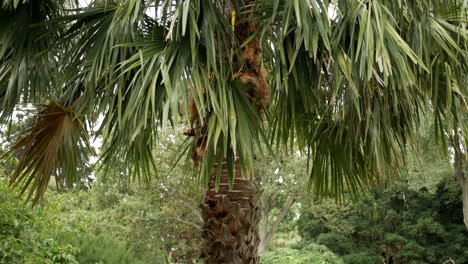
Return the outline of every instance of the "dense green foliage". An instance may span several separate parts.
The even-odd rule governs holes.
[[[14,221],[24,219],[23,225],[32,225],[36,218],[40,216],[41,226],[37,226],[37,232],[48,234],[43,236],[48,242],[41,248],[52,252],[61,248],[57,244],[64,244],[71,257],[79,263],[167,263],[171,260],[180,263],[193,263],[198,257],[198,248],[200,237],[197,226],[201,221],[190,206],[196,207],[200,196],[196,189],[186,188],[176,188],[188,180],[184,175],[192,175],[185,172],[184,166],[176,166],[166,181],[156,181],[150,186],[143,187],[134,183],[130,183],[125,176],[126,170],[121,168],[114,168],[107,174],[113,177],[105,177],[100,174],[91,189],[82,188],[83,184],[60,191],[54,182],[49,183],[49,191],[44,198],[43,204],[38,208],[31,208],[31,206],[16,198],[17,192],[2,192],[8,190],[6,178],[2,180],[0,193],[7,203],[0,204],[2,210],[7,206],[22,209],[16,213],[11,210],[0,211],[8,216],[3,221]],[[168,136],[156,158],[161,166],[160,173],[166,176],[174,161],[173,157],[177,149],[174,145],[175,138]],[[35,241],[29,239],[17,247],[26,255],[37,245]],[[26,263],[27,258],[20,255],[10,257],[5,263]],[[0,243],[7,243],[14,238],[10,233],[0,238]],[[31,263],[40,263],[37,257]],[[7,247],[2,247],[3,252],[11,249]]]
[[[31,210],[30,206],[23,201],[17,198],[17,193],[8,189],[5,179],[0,177],[0,263],[9,264],[18,264],[31,263],[29,264],[50,263],[77,263],[75,256],[78,250],[77,248],[65,243],[60,243],[54,238],[56,233],[61,230],[57,222],[52,222],[42,210]]]
[[[76,258],[79,263],[91,263],[114,264],[136,264],[140,263],[136,259],[131,252],[128,252],[124,243],[113,240],[103,235],[96,236],[89,234],[84,234],[68,239],[75,247],[80,249],[78,253],[76,253]]]
[[[311,244],[299,250],[287,248],[272,251],[262,255],[262,263],[267,264],[282,264],[286,263],[291,264],[320,264],[324,263],[329,264],[343,264],[343,261],[332,252],[324,246],[315,244]]]
[[[178,139],[170,135],[155,156],[162,169],[159,173],[164,177],[144,187],[126,180],[119,167],[110,172],[116,177],[105,177],[100,174],[90,190],[83,190],[79,186],[66,192],[49,191],[46,195],[42,206],[33,209],[16,198],[16,193],[7,189],[5,179],[0,186],[1,242],[0,254],[4,259],[2,263],[133,263],[195,263],[199,253],[200,235],[196,227],[201,221],[194,210],[201,198],[196,189],[184,188],[190,180],[185,166],[177,166],[171,172]],[[283,263],[378,263],[386,258],[403,263],[440,263],[451,258],[458,264],[467,262],[468,235],[463,227],[460,207],[459,190],[451,178],[453,171],[447,158],[422,138],[421,144],[422,148],[419,157],[409,156],[408,166],[403,170],[407,176],[398,181],[388,183],[387,187],[375,188],[367,198],[354,205],[350,204],[341,206],[329,201],[308,200],[309,195],[302,194],[301,201],[293,206],[271,241],[269,251],[262,255],[262,263],[270,264]],[[283,157],[279,164],[272,160],[266,160],[259,170],[258,178],[264,189],[263,195],[277,199],[270,211],[270,224],[274,221],[289,193],[302,193],[301,184],[304,163],[299,156]],[[55,189],[55,185],[50,183],[49,188]]]
[[[299,232],[307,243],[313,242],[327,246],[335,253],[343,257],[345,263],[378,263],[383,260],[387,263],[434,263],[442,263],[450,259],[458,263],[468,263],[468,233],[463,225],[459,187],[452,181],[443,179],[436,187],[434,192],[429,192],[425,187],[417,191],[410,188],[407,182],[402,181],[396,182],[385,188],[379,188],[373,189],[370,195],[355,205],[342,208],[330,203],[309,202],[304,204],[298,224]]]
[[[194,228],[200,221],[193,209],[202,197],[190,188],[176,188],[189,180],[183,166],[177,166],[167,178],[154,182],[150,187],[142,187],[124,180],[115,169],[116,177],[99,177],[90,190],[72,190],[62,193],[51,191],[45,196],[43,207],[33,209],[16,198],[14,193],[8,190],[4,180],[0,187],[2,232],[0,254],[4,259],[4,263],[170,263],[169,259],[178,263],[196,263],[200,239],[198,229]],[[385,259],[407,263],[441,263],[451,258],[458,264],[467,262],[468,235],[461,222],[459,190],[451,178],[452,171],[443,155],[426,146],[417,162],[410,162],[406,169],[408,176],[379,188],[375,188],[367,198],[354,205],[340,206],[331,201],[308,200],[302,196],[300,203],[293,207],[271,242],[270,251],[262,255],[262,263],[270,264],[283,263],[377,263]],[[276,171],[276,165],[262,167],[261,175],[271,175],[269,183],[261,182],[265,189],[264,194],[270,196],[277,192],[279,201],[271,212],[272,222],[288,192],[302,192],[296,184],[302,171],[300,158],[296,157],[283,159],[281,168]],[[159,172],[165,176],[174,163],[175,142],[169,137],[155,157],[164,169]],[[435,166],[439,169],[433,176]]]
[[[18,193],[9,190],[5,179],[0,177],[0,263],[5,264],[43,264],[61,263],[72,264],[76,263],[91,264],[99,263],[108,264],[121,264],[139,263],[135,257],[127,248],[126,244],[119,241],[106,230],[97,233],[93,224],[103,219],[109,222],[113,220],[111,215],[104,217],[103,213],[89,210],[93,202],[93,196],[91,192],[80,191],[63,194],[51,192],[47,195],[47,203],[41,208],[34,208],[17,197]]]
[[[83,226],[89,232],[96,234],[103,234],[124,241],[139,259],[147,263],[163,258],[161,250],[166,251],[172,255],[174,260],[184,261],[198,257],[197,247],[199,235],[193,227],[177,221],[181,214],[186,216],[184,221],[189,222],[193,218],[187,208],[171,199],[163,199],[155,186],[153,190],[143,189],[136,187],[128,189],[129,193],[107,183],[96,185],[96,188],[88,192],[81,192],[80,198],[75,194],[64,194],[69,197],[67,203],[60,206],[62,213],[59,218],[69,221],[69,225]],[[76,216],[81,217],[80,223],[76,223]],[[62,201],[65,199],[59,197]]]
[[[262,157],[262,166],[258,168],[258,179],[264,190],[261,195],[278,200],[271,205],[270,225],[277,217],[289,193],[301,194],[300,202],[295,204],[283,221],[270,243],[269,251],[262,255],[262,263],[270,264],[283,263],[377,263],[387,258],[402,263],[441,263],[451,258],[458,264],[467,262],[468,234],[463,228],[458,187],[451,178],[453,171],[447,158],[430,143],[430,136],[420,139],[421,151],[419,156],[411,155],[407,166],[403,170],[407,176],[398,181],[388,183],[387,187],[375,188],[367,198],[354,205],[350,204],[341,206],[329,201],[308,200],[309,195],[303,193],[304,160],[297,156],[283,157],[278,163],[267,156]],[[85,191],[79,186],[62,193],[52,191],[56,184],[50,184],[42,206],[34,209],[15,197],[17,193],[7,189],[5,179],[0,184],[0,206],[1,220],[0,255],[4,258],[1,263],[168,263],[195,263],[199,253],[200,235],[196,227],[201,221],[194,210],[202,197],[195,189],[183,188],[191,180],[183,162],[170,171],[174,163],[174,153],[178,151],[176,146],[181,138],[169,135],[155,154],[162,177],[148,186],[143,187],[125,179],[125,169],[116,168],[109,172],[115,176],[109,177],[99,174],[91,189]]]
[[[129,186],[123,188],[112,182],[98,182],[90,191],[79,191],[60,194],[52,192],[45,196],[45,206],[55,220],[63,223],[76,237],[67,236],[63,238],[71,244],[81,249],[77,257],[80,263],[93,263],[98,260],[104,263],[164,263],[168,261],[168,254],[172,255],[172,260],[184,263],[189,260],[196,259],[198,255],[197,246],[199,238],[198,230],[189,225],[176,221],[180,214],[187,214],[185,221],[189,223],[190,217],[189,210],[182,205],[174,207],[177,202],[171,199],[163,199],[157,186],[153,188],[141,188],[137,186]]]

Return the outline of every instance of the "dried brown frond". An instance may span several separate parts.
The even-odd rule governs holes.
[[[47,186],[52,175],[59,177],[65,177],[67,183],[70,184],[76,179],[77,173],[77,167],[83,159],[85,154],[83,145],[86,144],[89,146],[85,129],[81,122],[72,108],[66,108],[56,102],[52,102],[47,105],[42,105],[43,109],[38,114],[32,126],[21,133],[20,138],[22,138],[13,148],[2,157],[12,157],[14,156],[19,158],[17,165],[11,175],[10,180],[10,184],[14,187],[20,187],[22,195],[29,187],[28,201],[34,195],[33,203],[36,204],[40,201],[47,188]]]

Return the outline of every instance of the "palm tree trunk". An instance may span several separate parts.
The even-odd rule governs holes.
[[[202,250],[201,258],[208,264],[217,264],[221,263],[232,264],[254,264],[259,263],[257,251],[259,243],[258,227],[259,217],[257,205],[257,189],[250,179],[242,178],[240,165],[238,160],[235,165],[235,175],[233,188],[230,191],[229,187],[226,162],[223,162],[220,182],[218,193],[215,189],[215,173],[213,173],[205,196],[205,200],[201,205],[204,222],[203,231],[204,244]],[[214,172],[217,166],[215,165]]]
[[[216,169],[219,164],[214,166],[204,202],[201,206],[204,223],[202,236],[204,240],[201,257],[207,264],[254,264],[259,263],[258,250],[260,239],[258,232],[259,212],[257,206],[258,192],[251,179],[242,177],[240,162],[236,160],[234,168],[234,179],[233,188],[229,189],[227,162],[223,161],[220,178],[219,191],[215,189]],[[239,65],[238,71],[233,74],[233,78],[238,78],[249,89],[248,96],[250,101],[257,109],[261,116],[270,96],[270,87],[267,81],[266,72],[261,63],[261,57],[260,40],[258,36],[248,42],[242,49],[242,57],[243,65]],[[224,12],[232,23],[237,44],[243,43],[257,31],[256,23],[247,19],[252,13],[236,12],[241,15],[237,18],[232,7],[227,7]],[[251,8],[255,1],[243,0],[244,6],[241,11]]]

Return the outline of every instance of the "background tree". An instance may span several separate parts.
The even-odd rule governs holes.
[[[259,208],[261,213],[260,228],[259,227],[260,243],[258,249],[259,254],[265,253],[276,232],[280,229],[281,225],[295,214],[295,212],[291,212],[297,200],[301,200],[301,196],[307,195],[307,189],[305,188],[306,160],[298,154],[284,157],[277,155],[278,161],[273,157],[264,156],[258,161],[259,165],[256,174],[258,177],[258,184],[261,188],[260,201]]]
[[[451,145],[454,152],[454,158],[455,178],[461,189],[461,196],[463,211],[463,216],[465,225],[468,231],[468,180],[466,170],[467,163],[466,152],[462,140],[467,140],[461,137],[458,130],[452,130],[453,132],[452,136],[450,137],[451,141]]]
[[[205,247],[202,254],[206,262],[257,263],[256,192],[251,182],[255,153],[263,153],[260,142],[276,142],[279,149],[291,150],[296,147],[308,156],[309,163],[309,187],[320,196],[330,195],[343,200],[345,190],[358,194],[401,166],[407,143],[420,124],[421,112],[427,108],[432,111],[439,136],[443,134],[445,124],[451,122],[464,135],[467,128],[462,115],[466,110],[466,7],[462,1],[404,1],[380,0],[298,1],[264,0],[201,1],[135,0],[91,1],[88,7],[71,10],[72,1],[53,1],[5,0],[0,11],[0,84],[1,116],[8,117],[19,100],[45,104],[25,136],[11,151],[23,154],[11,178],[13,184],[39,201],[52,174],[63,171],[70,183],[77,179],[76,167],[86,159],[87,124],[95,122],[100,115],[105,115],[100,131],[106,144],[101,156],[105,166],[114,167],[118,164],[131,164],[128,176],[148,182],[156,169],[151,150],[160,129],[184,121],[188,128],[186,134],[194,136],[191,153],[199,167],[199,182],[208,185],[204,208]],[[265,113],[271,129],[266,132],[262,119]]]
[[[450,178],[443,178],[435,186],[435,190],[429,191],[424,187],[418,190],[412,190],[407,182],[399,180],[385,187],[373,190],[369,196],[355,204],[344,207],[339,207],[331,201],[303,201],[300,216],[297,224],[299,232],[304,239],[297,245],[299,249],[311,243],[325,245],[335,254],[343,258],[345,263],[442,263],[451,259],[456,263],[463,263],[467,261],[468,234],[463,226],[459,186]]]
[[[353,204],[347,203],[340,206],[329,200],[303,199],[297,224],[299,232],[303,239],[296,247],[301,248],[312,242],[326,246],[343,259],[345,263],[442,263],[449,260],[459,263],[466,262],[468,239],[468,234],[463,224],[460,195],[461,191],[454,178],[454,169],[449,156],[433,141],[433,127],[429,122],[425,122],[420,129],[420,133],[415,140],[417,148],[408,152],[406,165],[401,171],[401,175],[371,190],[370,195]]]

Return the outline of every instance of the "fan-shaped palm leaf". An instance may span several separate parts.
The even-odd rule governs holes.
[[[85,161],[86,152],[85,145],[89,146],[87,136],[87,132],[80,120],[76,115],[72,108],[66,108],[55,102],[52,102],[47,105],[43,105],[41,111],[36,118],[34,124],[19,137],[23,137],[19,142],[14,145],[10,151],[4,155],[12,157],[19,155],[19,161],[10,178],[12,186],[21,186],[23,194],[29,187],[28,199],[34,195],[34,202],[37,203],[41,198],[46,190],[50,178],[53,174],[57,177],[67,177],[66,182],[70,185],[78,180],[77,167]]]

